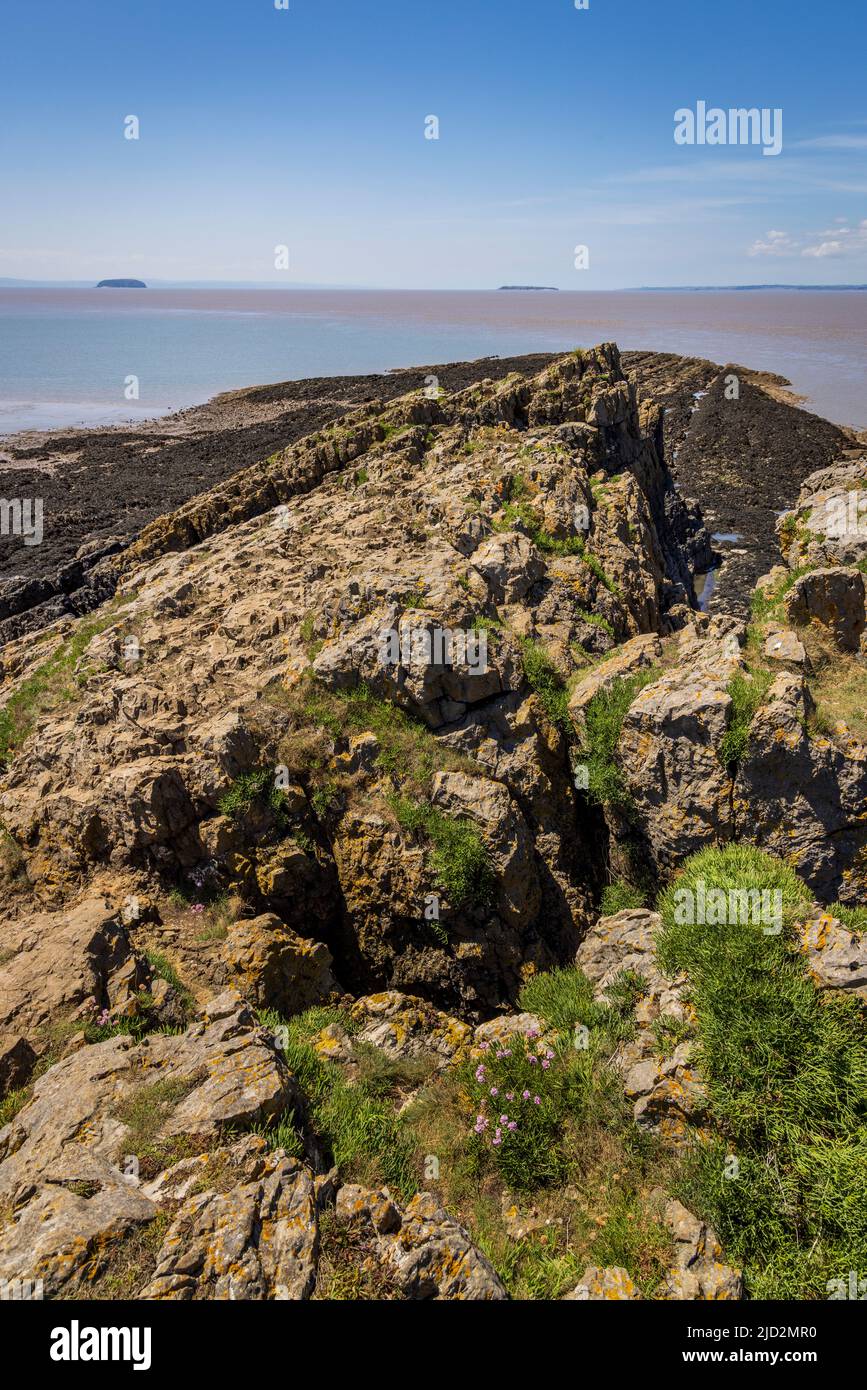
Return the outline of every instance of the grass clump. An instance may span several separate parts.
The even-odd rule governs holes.
[[[720,746],[719,755],[721,761],[727,768],[741,761],[748,746],[750,723],[762,704],[774,677],[772,672],[756,668],[746,675],[739,672],[733,675],[727,686],[727,691],[732,701],[732,706],[727,729]]]
[[[584,554],[584,540],[580,537],[555,538],[541,524],[533,506],[528,499],[529,489],[521,473],[504,480],[503,493],[504,501],[500,516],[493,521],[493,529],[498,532],[520,529],[525,532],[542,553],[562,556]]]
[[[390,804],[402,829],[421,834],[432,844],[430,863],[436,884],[455,908],[491,902],[496,881],[488,850],[477,828],[466,819],[453,819],[429,804],[417,802],[405,797],[394,797]]]
[[[175,968],[164,954],[151,948],[147,948],[144,953],[154,973],[168,984],[180,998],[185,1012],[189,1015],[195,1011],[195,1000],[193,994],[183,981]]]
[[[47,660],[36,668],[10,697],[0,712],[0,766],[5,765],[15,751],[24,741],[41,715],[77,698],[87,678],[84,673],[76,674],[75,670],[80,658],[94,637],[107,629],[116,620],[118,608],[132,600],[131,596],[111,602],[108,611],[100,616],[80,621],[72,634],[61,643]]]
[[[373,733],[379,745],[375,764],[407,794],[421,798],[430,794],[434,773],[440,770],[478,771],[478,767],[467,758],[450,750],[421,722],[390,701],[378,697],[365,682],[348,691],[328,691],[311,677],[287,694],[281,687],[272,690],[269,697],[289,707],[293,728],[281,745],[280,755],[284,763],[312,781],[317,789],[335,781],[327,769],[332,753],[323,734],[334,741],[347,740],[361,733]]]
[[[615,631],[610,621],[603,616],[590,610],[579,607],[576,610],[576,616],[582,621],[591,625],[599,628],[614,640],[615,638]]]
[[[521,641],[521,659],[524,676],[538,698],[550,722],[565,731],[571,728],[568,711],[568,691],[565,682],[542,647],[527,638]]]
[[[839,902],[835,902],[826,909],[827,913],[841,921],[851,932],[860,933],[867,931],[867,907],[861,906],[848,906]]]
[[[203,1075],[194,1075],[183,1078],[166,1078],[139,1087],[116,1106],[113,1113],[127,1126],[128,1131],[123,1141],[124,1152],[134,1154],[141,1158],[157,1150],[159,1137],[163,1126],[176,1108],[196,1087],[204,1079]]]
[[[603,915],[608,916],[613,915],[627,909],[638,909],[646,906],[646,895],[641,889],[637,888],[623,880],[617,880],[605,886],[602,894],[600,907]]]
[[[684,1176],[681,1195],[693,1211],[714,1223],[729,1258],[743,1265],[751,1297],[795,1299],[827,1297],[833,1279],[867,1275],[867,1041],[857,1001],[818,992],[792,939],[791,928],[809,895],[792,870],[779,859],[743,845],[720,850],[706,850],[688,860],[683,872],[660,899],[663,927],[659,942],[659,960],[665,973],[687,972],[698,1037],[697,1065],[705,1082],[716,1137],[694,1149]],[[779,893],[785,927],[777,936],[751,924],[702,925],[681,921],[676,889],[697,886],[699,880],[724,891],[769,889]],[[728,1158],[737,1157],[738,1174],[732,1179]]]
[[[354,1084],[348,1081],[338,1065],[319,1057],[312,1043],[323,1028],[336,1022],[347,1029],[347,1015],[338,1009],[315,1007],[287,1021],[270,1011],[259,1014],[262,1024],[280,1030],[285,1061],[299,1084],[307,1102],[306,1122],[346,1180],[377,1186],[386,1183],[396,1195],[406,1200],[418,1190],[420,1178],[411,1143],[389,1098],[384,1098],[381,1076],[374,1080],[362,1071]],[[285,1126],[293,1123],[293,1117],[284,1116],[283,1147],[289,1137]],[[280,1132],[278,1123],[270,1132]]]
[[[282,789],[276,786],[273,769],[263,768],[250,772],[241,774],[232,784],[228,791],[219,798],[218,805],[221,814],[236,819],[248,813],[257,804],[267,806],[282,823],[284,816],[285,797]]]
[[[585,709],[582,756],[587,765],[588,795],[597,804],[613,808],[627,815],[633,804],[623,773],[616,760],[616,751],[626,714],[638,693],[658,676],[656,667],[625,678],[619,678],[593,696]]]

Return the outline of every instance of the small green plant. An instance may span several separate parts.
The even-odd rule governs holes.
[[[738,764],[742,760],[749,741],[749,729],[754,716],[761,705],[774,678],[772,672],[757,668],[748,675],[737,672],[728,683],[727,688],[732,704],[727,730],[720,744],[719,755],[720,761],[727,767]]]
[[[319,820],[324,819],[339,797],[339,787],[332,781],[327,781],[315,790],[311,798],[311,804]],[[296,835],[296,843],[299,837]]]
[[[841,921],[851,932],[861,933],[867,931],[867,906],[849,906],[839,902],[835,902],[826,909],[827,913]]]
[[[593,696],[585,710],[582,755],[587,762],[588,796],[598,804],[611,807],[626,815],[632,809],[633,801],[623,774],[616,760],[616,752],[626,714],[639,692],[659,675],[655,667],[626,678],[619,678]]]
[[[221,796],[218,802],[218,808],[222,814],[237,819],[248,813],[257,803],[264,804],[274,813],[281,828],[285,827],[285,796],[283,790],[276,786],[273,769],[263,768],[239,776],[226,793]]]
[[[391,801],[393,811],[401,827],[413,833],[420,833],[432,844],[431,867],[436,884],[454,907],[487,904],[492,898],[496,880],[487,849],[477,828],[466,819],[453,819],[427,803],[416,802],[404,797],[395,796]]]
[[[571,729],[568,711],[568,691],[564,681],[543,648],[529,639],[522,639],[521,644],[521,659],[524,676],[538,698],[550,721],[563,730]]]
[[[148,947],[144,953],[155,974],[166,982],[179,996],[185,1010],[188,1014],[192,1013],[195,1007],[195,1000],[190,990],[184,983],[175,968],[164,954]]]
[[[138,1087],[115,1107],[114,1114],[129,1128],[124,1140],[125,1151],[140,1155],[155,1145],[165,1122],[177,1107],[195,1088],[203,1078],[201,1074],[180,1079],[166,1078]]]
[[[627,909],[636,909],[646,906],[646,896],[644,892],[623,880],[617,880],[605,886],[602,894],[600,907],[603,915],[608,916],[613,915]]]
[[[610,622],[604,616],[580,607],[576,609],[576,616],[582,621],[599,628],[613,639],[615,638],[615,632]]]

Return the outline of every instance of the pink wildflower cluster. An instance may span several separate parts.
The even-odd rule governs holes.
[[[538,1107],[542,1105],[542,1097],[525,1086],[518,1090],[502,1090],[497,1084],[491,1084],[493,1078],[491,1073],[496,1071],[495,1062],[504,1062],[513,1057],[513,1049],[506,1046],[492,1050],[490,1043],[485,1042],[480,1045],[482,1051],[492,1053],[491,1062],[479,1062],[474,1074],[476,1082],[483,1090],[473,1131],[477,1136],[487,1138],[493,1148],[500,1147],[508,1134],[519,1129],[522,1106],[529,1104]],[[534,1051],[529,1045],[522,1055],[520,1051],[517,1058],[547,1071],[556,1054],[549,1049]],[[528,1043],[539,1038],[538,1030],[527,1034]],[[496,1117],[487,1113],[489,1107],[502,1112]]]

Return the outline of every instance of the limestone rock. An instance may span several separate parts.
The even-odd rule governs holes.
[[[814,621],[828,631],[841,652],[854,652],[859,650],[867,621],[865,614],[865,592],[864,577],[860,570],[841,568],[814,569],[796,580],[786,595],[786,611],[790,621],[802,626]]]
[[[128,932],[120,920],[119,907],[101,897],[90,897],[65,912],[44,912],[0,925],[0,1037],[6,1038],[0,1056],[0,1086],[20,1085],[26,1080],[34,1062],[47,1051],[63,1026],[76,1019],[83,1023],[105,1010],[124,1011],[134,1002],[136,992],[150,988],[152,976],[148,962],[134,952]]]
[[[207,1146],[233,1127],[269,1120],[299,1098],[289,1071],[236,993],[228,991],[208,1005],[201,1018],[182,1035],[152,1035],[137,1044],[126,1034],[81,1049],[51,1067],[34,1085],[32,1098],[0,1133],[0,1199],[13,1210],[13,1223],[0,1228],[0,1278],[18,1277],[28,1259],[30,1277],[43,1277],[49,1297],[96,1275],[106,1262],[108,1247],[134,1225],[153,1218],[155,1203],[136,1188],[135,1171],[150,1163],[155,1152],[170,1155],[173,1140],[194,1134]]]
[[[588,1266],[583,1273],[581,1281],[574,1290],[564,1296],[564,1301],[637,1301],[642,1297],[626,1270],[621,1267],[600,1268],[595,1266]]]
[[[717,754],[729,721],[731,699],[725,687],[738,662],[709,656],[703,664],[679,667],[642,689],[625,716],[618,748],[618,759],[634,803],[636,817],[657,865],[669,870],[688,855],[710,843],[724,843],[732,837],[729,777]]]
[[[584,727],[584,711],[594,696],[603,690],[608,690],[616,681],[625,679],[639,671],[651,669],[662,656],[662,642],[653,634],[634,636],[615,651],[610,657],[595,667],[575,685],[569,700],[569,712],[580,735]]]
[[[251,1150],[241,1141],[240,1151],[221,1150],[223,1188],[194,1191],[183,1199],[164,1238],[153,1275],[138,1296],[143,1299],[298,1300],[309,1298],[315,1284],[318,1247],[318,1212],[321,1202],[316,1180],[304,1165],[279,1150],[267,1154],[263,1141]],[[199,1177],[199,1183],[207,1183],[207,1172]]]
[[[672,1199],[667,1202],[664,1212],[664,1221],[674,1240],[674,1264],[664,1282],[663,1296],[672,1300],[740,1300],[743,1296],[743,1280],[740,1271],[723,1263],[723,1253],[713,1228],[699,1220],[679,1202]]]
[[[867,1001],[867,933],[851,931],[828,912],[821,912],[805,922],[800,929],[800,944],[807,958],[809,971],[820,988],[850,992]]]
[[[275,915],[266,913],[251,919],[243,919],[233,924],[223,947],[223,954],[228,968],[230,980],[242,994],[259,1008],[274,1009],[288,1017],[324,1000],[338,988],[331,969],[331,955],[324,943],[300,938]]]

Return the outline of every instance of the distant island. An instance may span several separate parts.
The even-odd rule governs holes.
[[[559,292],[557,287],[525,285],[505,285],[498,287],[498,291],[534,291]]]
[[[99,282],[96,288],[110,287],[115,288],[136,288],[138,289],[147,288],[145,283],[136,279],[107,279]]]

